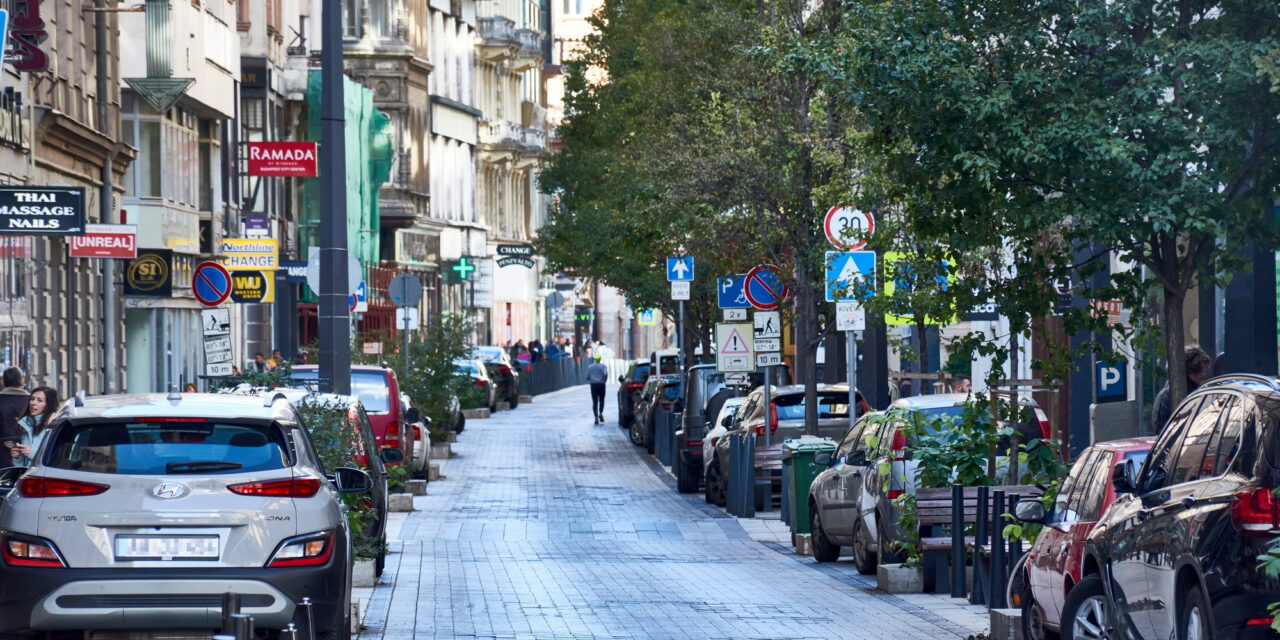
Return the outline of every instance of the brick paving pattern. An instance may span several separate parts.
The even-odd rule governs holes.
[[[911,599],[870,592],[874,582],[856,574],[849,562],[820,566],[777,545],[753,541],[737,520],[704,505],[699,495],[683,496],[671,489],[671,479],[632,446],[614,421],[592,425],[587,387],[549,394],[488,420],[470,420],[445,468],[447,479],[429,484],[428,495],[416,498],[417,510],[404,520],[382,584],[372,592],[361,637],[400,640],[433,638],[530,639],[882,639],[965,638],[978,623],[953,617],[976,615],[933,596]],[[605,416],[616,416],[614,388],[610,388]]]

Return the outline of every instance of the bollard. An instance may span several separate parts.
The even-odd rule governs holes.
[[[253,622],[252,616],[245,614],[234,614],[231,616],[234,633],[234,637],[238,640],[252,640],[254,635]]]
[[[986,588],[987,580],[985,568],[982,558],[981,547],[987,544],[987,539],[988,488],[984,486],[977,489],[977,501],[975,517],[975,542],[973,582],[970,597],[970,604],[981,605],[986,604]]]
[[[241,602],[239,594],[230,592],[225,592],[222,597],[221,633],[225,635],[234,635],[233,623],[231,616],[240,613]]]
[[[1022,540],[1019,538],[1014,538],[1008,541],[1007,565],[1009,566],[1010,572],[1005,581],[1006,584],[1010,583],[1014,577],[1011,572],[1022,555]],[[1008,511],[1012,513],[1016,512],[1016,508],[1021,496],[1015,494],[1008,499],[1009,507]]]
[[[300,640],[315,640],[314,614],[312,603],[308,597],[304,597],[298,605],[294,615],[295,619],[299,624],[298,634]]]
[[[964,486],[959,484],[952,485],[951,566],[951,597],[956,598],[965,598],[965,564],[964,533]]]
[[[745,518],[754,517],[755,513],[754,452],[754,437],[748,434],[735,434],[730,441],[730,464],[728,505],[732,515]]]
[[[670,426],[668,430],[669,437],[668,444],[668,449],[670,452],[670,458],[668,466],[673,474],[677,472],[677,466],[680,460],[680,450],[678,447],[678,441],[676,437],[676,432],[682,428],[683,416],[683,412],[671,412],[669,415],[669,422]]]
[[[1005,542],[1002,532],[1003,515],[1005,511],[1005,494],[1003,490],[992,491],[992,519],[991,569],[988,582],[990,586],[988,602],[991,609],[1004,609],[1008,604],[1004,602],[1006,577],[1005,564]]]
[[[280,632],[279,640],[299,640],[297,627],[291,621],[285,629]]]
[[[670,458],[670,452],[668,448],[670,425],[670,412],[664,409],[658,409],[655,415],[654,454],[661,465],[668,466]]]

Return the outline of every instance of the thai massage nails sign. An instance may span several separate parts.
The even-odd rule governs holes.
[[[83,188],[74,187],[20,186],[0,186],[0,234],[11,234],[57,236],[79,235],[85,231],[85,193]]]

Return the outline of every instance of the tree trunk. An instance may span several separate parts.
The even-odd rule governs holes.
[[[803,268],[797,270],[801,284],[797,302],[800,306],[796,325],[797,333],[795,342],[797,356],[796,360],[805,389],[804,434],[812,436],[818,436],[816,357],[817,313],[815,298],[816,292],[813,284],[816,280],[815,276]]]
[[[1163,317],[1165,325],[1165,342],[1170,402],[1170,407],[1175,408],[1187,394],[1187,385],[1185,355],[1185,338],[1183,325],[1185,290],[1179,291],[1165,287]]]

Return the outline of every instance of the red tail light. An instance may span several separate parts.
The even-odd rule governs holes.
[[[383,439],[384,443],[391,446],[398,446],[400,442],[400,423],[392,421],[386,428]]]
[[[889,490],[887,494],[890,500],[896,499],[904,494],[904,490]]]
[[[477,379],[475,380],[474,381],[474,386],[484,388],[482,387],[486,387],[488,383],[485,380],[481,379]]]
[[[1273,490],[1269,488],[1255,488],[1236,495],[1232,507],[1232,518],[1241,531],[1249,536],[1269,537],[1273,530],[1280,528],[1280,514],[1277,503],[1272,496]]]
[[[20,494],[25,497],[36,498],[41,498],[71,496],[88,496],[97,495],[105,492],[111,487],[107,485],[64,479],[35,476],[22,478],[18,485]]]
[[[644,382],[629,382],[624,385],[627,390],[634,391],[643,389],[644,385]]]
[[[686,447],[695,447],[700,450],[703,445],[703,440],[686,440]]]
[[[510,375],[511,371],[510,367],[506,365],[500,365],[498,368],[498,373],[501,375]]]
[[[779,423],[779,419],[777,405],[774,403],[770,403],[770,415],[769,422],[771,435],[777,432]]]
[[[1246,626],[1271,626],[1273,622],[1273,618],[1269,617],[1265,618],[1257,618],[1247,619],[1244,624]]]
[[[62,568],[66,566],[57,552],[52,542],[42,538],[28,537],[24,536],[20,537],[6,535],[0,545],[0,553],[5,563],[14,566],[53,568]]]
[[[321,534],[298,538],[284,542],[274,555],[268,566],[273,567],[287,567],[321,565],[327,563],[332,555],[334,538],[333,534]]]
[[[1051,438],[1052,431],[1048,418],[1045,412],[1037,406],[1034,410],[1036,416],[1039,423],[1042,438],[1047,439]]]
[[[899,430],[895,430],[891,446],[892,454],[892,459],[896,461],[901,461],[906,460],[906,434]]]
[[[859,398],[858,402],[859,406],[859,415],[865,414],[870,411],[869,406],[864,399]]]
[[[302,498],[314,496],[318,492],[322,482],[314,478],[286,478],[278,480],[242,483],[228,486],[228,490],[239,495]]]

